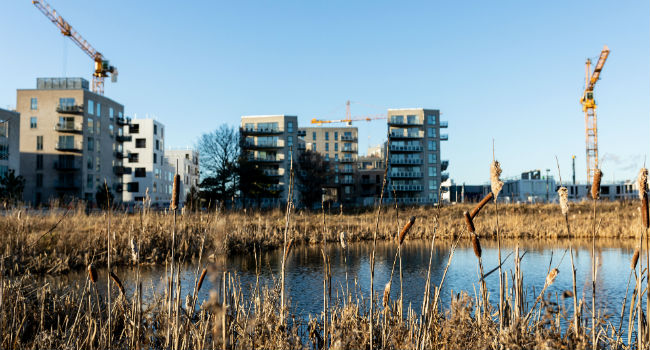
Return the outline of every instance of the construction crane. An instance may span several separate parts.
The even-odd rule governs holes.
[[[48,3],[43,0],[33,0],[32,3],[38,9],[53,23],[57,26],[63,35],[68,37],[88,55],[94,60],[94,70],[92,82],[92,91],[100,95],[104,95],[104,79],[110,75],[112,82],[116,82],[118,74],[117,68],[111,66],[101,53],[96,50],[77,32],[73,29],[71,25],[58,14]]]
[[[310,123],[315,124],[323,125],[321,124],[340,123],[346,123],[350,125],[355,121],[370,121],[374,120],[387,119],[386,115],[362,116],[352,118],[350,108],[350,103],[349,99],[346,103],[346,119],[330,120],[312,119]]]
[[[585,117],[586,143],[587,182],[591,183],[595,170],[598,169],[598,146],[597,127],[596,104],[594,97],[594,88],[596,83],[599,79],[600,74],[610,51],[605,44],[592,74],[591,69],[591,60],[587,58],[585,71],[586,75],[585,84],[585,89],[580,100]]]

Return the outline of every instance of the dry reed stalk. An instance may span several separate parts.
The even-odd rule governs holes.
[[[292,237],[287,244],[286,248],[284,251],[283,259],[286,263],[286,261],[290,253],[294,240]]]
[[[494,198],[494,193],[490,191],[474,208],[470,213],[470,216],[472,219],[478,215],[480,211],[488,202]]]
[[[284,325],[285,317],[284,319],[285,299],[285,269],[287,250],[287,238],[290,220],[290,214],[292,205],[293,178],[294,180],[293,167],[293,156],[292,147],[290,147],[290,167],[289,171],[290,173],[289,184],[289,188],[287,194],[287,201],[285,221],[285,226],[283,238],[283,247],[284,251],[281,265],[281,299],[280,322],[281,325]]]
[[[107,263],[108,271],[111,271],[111,245],[110,228],[111,224],[110,220],[111,218],[110,193],[105,178],[104,183],[104,188],[106,193],[107,209]],[[110,284],[111,280],[110,275],[107,278],[107,293],[108,305],[107,309],[108,319],[108,348],[111,348],[112,336],[112,320],[111,295]]]
[[[637,184],[639,188],[639,197],[641,201],[641,206],[642,228],[639,247],[641,256],[643,248],[643,237],[645,233],[646,243],[647,267],[650,267],[650,247],[648,244],[648,230],[650,223],[648,216],[648,171],[645,167],[640,170],[637,179]],[[647,330],[644,335],[642,324],[644,320],[646,324],[649,322],[643,319],[642,311],[641,307],[642,303],[642,294],[641,284],[643,267],[640,265],[637,278],[638,304],[637,303],[638,311],[638,333],[642,335],[637,336],[639,349],[643,348],[643,341],[648,335]],[[648,288],[647,301],[650,300],[650,281],[647,282]],[[646,309],[647,317],[650,317],[650,305],[646,305]],[[650,277],[650,270],[647,274],[646,279]]]
[[[202,271],[199,279],[197,285],[197,292],[200,291],[200,290],[202,286],[208,270],[206,266]]]
[[[596,275],[595,252],[595,242],[596,220],[596,204],[600,194],[600,185],[602,177],[602,173],[600,169],[596,169],[593,176],[593,180],[590,192],[593,200],[593,218],[592,241],[592,250],[591,254],[592,264],[592,330],[592,347],[594,350],[597,348],[596,337],[596,318],[595,314],[596,302],[596,294],[595,290],[596,286]]]

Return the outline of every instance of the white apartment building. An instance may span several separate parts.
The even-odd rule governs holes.
[[[171,199],[172,187],[175,170],[164,157],[164,136],[165,130],[164,125],[153,119],[132,119],[126,134],[131,138],[124,143],[124,153],[125,163],[133,170],[123,176],[125,187],[122,196],[123,202],[142,202],[148,192],[152,206],[168,206]]]
[[[197,150],[189,149],[167,149],[165,152],[165,157],[170,166],[175,170],[178,169],[178,173],[180,177],[180,193],[179,204],[184,205],[187,195],[190,191],[191,187],[195,186],[198,190],[199,180],[199,154]]]
[[[20,114],[16,112],[0,109],[0,176],[4,176],[8,171],[10,169],[14,170],[16,176],[20,175],[20,153],[19,148],[20,126]]]

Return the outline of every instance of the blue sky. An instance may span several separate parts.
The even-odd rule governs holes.
[[[119,83],[106,85],[106,95],[124,104],[128,115],[154,116],[168,126],[167,146],[193,146],[198,136],[223,124],[238,125],[241,114],[298,114],[301,125],[307,125],[311,118],[343,118],[346,100],[352,100],[352,115],[381,114],[389,108],[420,107],[440,109],[449,124],[449,140],[442,145],[442,159],[450,159],[449,174],[458,183],[482,183],[488,179],[493,140],[506,177],[531,169],[551,169],[556,174],[555,155],[559,157],[564,179],[570,178],[571,154],[576,154],[577,180],[585,181],[585,154],[584,117],[578,100],[584,87],[584,60],[597,57],[605,43],[612,50],[595,91],[598,104],[600,157],[606,180],[633,179],[648,153],[650,124],[650,9],[648,1],[545,1],[454,2],[426,1],[270,1],[92,1],[50,0],[50,4],[119,69]],[[0,2],[2,54],[0,58],[0,107],[15,106],[16,88],[34,88],[36,76],[81,76],[90,80],[92,65],[89,59],[27,0],[13,0]],[[361,149],[384,140],[385,122],[358,123]]]

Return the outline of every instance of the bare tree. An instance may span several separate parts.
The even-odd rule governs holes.
[[[202,197],[213,203],[226,201],[234,196],[237,188],[237,172],[238,158],[240,154],[238,130],[223,123],[219,128],[211,132],[203,134],[199,139],[198,146],[200,153],[200,160],[202,167],[202,180],[200,184]]]

